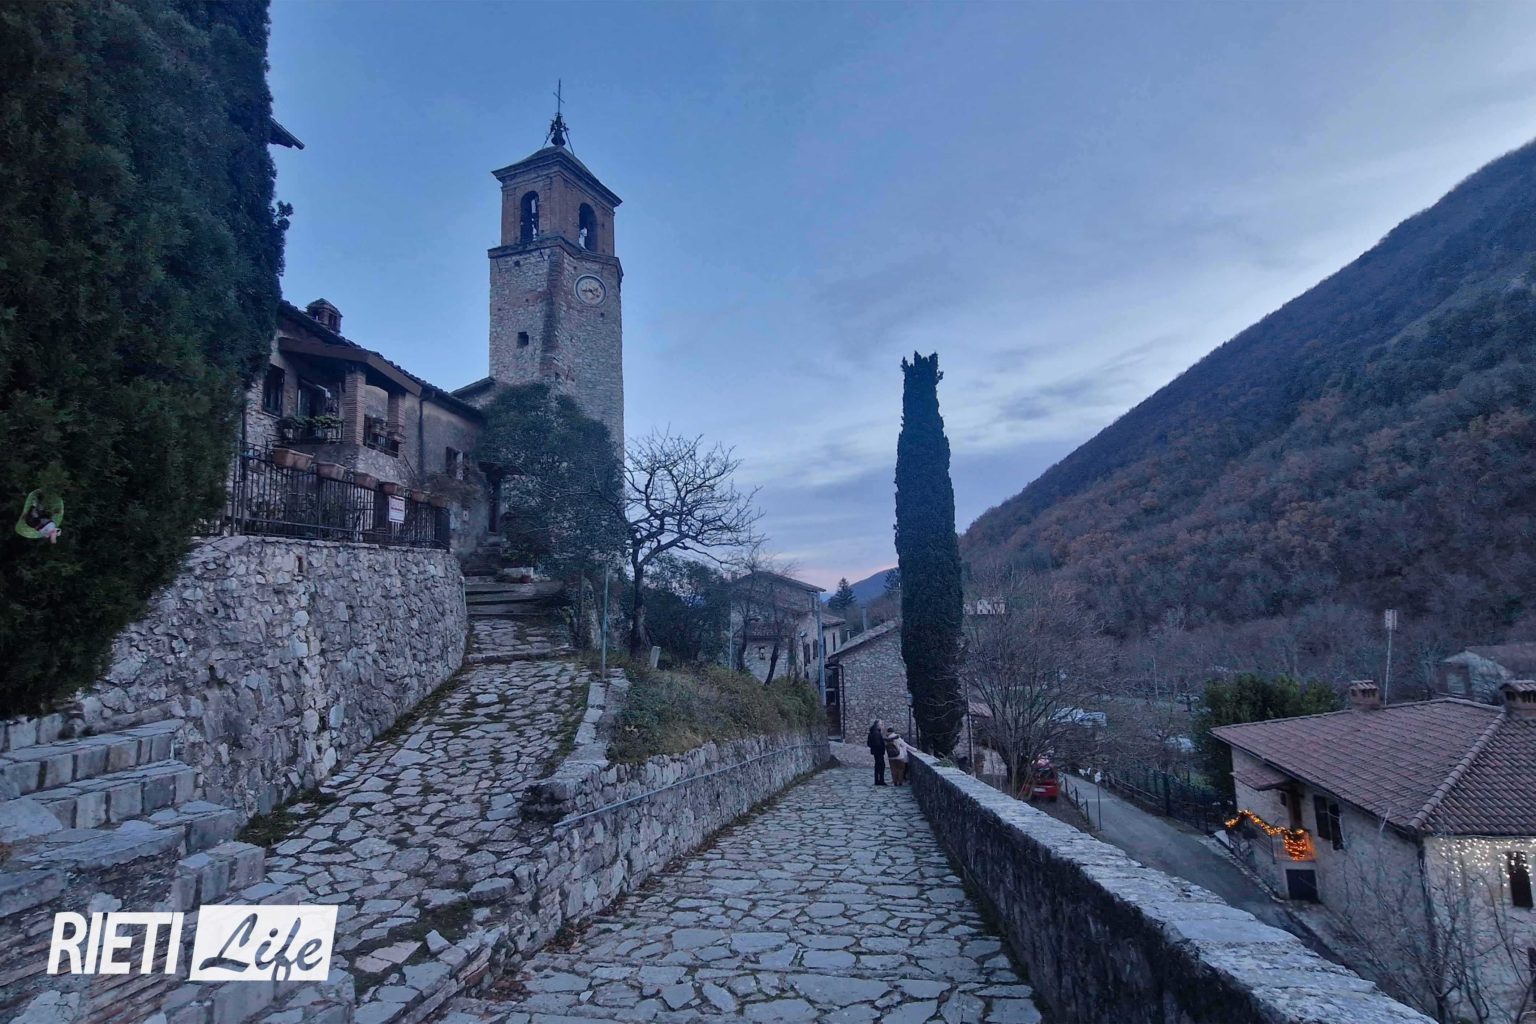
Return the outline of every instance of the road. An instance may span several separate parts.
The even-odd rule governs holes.
[[[1248,911],[1263,922],[1296,934],[1311,945],[1311,939],[1294,923],[1284,909],[1226,855],[1209,847],[1201,834],[1174,821],[1153,815],[1087,780],[1074,776],[1063,776],[1095,826],[1099,826],[1097,837],[1118,847],[1141,863],[1207,888],[1233,906]],[[1050,805],[1036,804],[1043,809]]]

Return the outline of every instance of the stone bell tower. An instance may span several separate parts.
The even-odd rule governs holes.
[[[615,253],[613,219],[620,200],[569,149],[566,125],[558,112],[550,125],[546,146],[524,159],[494,172],[502,191],[501,244],[490,250],[490,379],[485,382],[487,395],[495,386],[547,381],[574,398],[587,414],[605,423],[619,446],[624,440],[621,295],[622,267]]]

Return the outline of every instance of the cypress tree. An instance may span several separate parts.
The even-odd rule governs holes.
[[[850,582],[845,577],[840,579],[834,595],[827,603],[830,610],[842,614],[854,606],[858,602]]]
[[[904,360],[903,414],[896,461],[896,542],[902,611],[901,644],[920,745],[931,752],[948,755],[957,743],[964,719],[958,675],[962,619],[962,584],[952,485],[949,474],[950,451],[939,409],[936,384],[942,379],[936,353],[926,358],[915,353],[911,362]]]
[[[95,0],[0,5],[0,320],[0,716],[35,711],[95,679],[117,632],[144,611],[149,595],[174,576],[199,521],[217,514],[237,437],[242,390],[265,360],[275,326],[284,221],[273,207],[274,167],[267,151],[272,106],[265,78],[267,3],[187,0]],[[12,530],[25,495],[39,487],[65,504],[59,543],[23,539]]]

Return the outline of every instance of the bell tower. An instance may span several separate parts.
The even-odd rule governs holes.
[[[545,381],[574,398],[586,414],[605,423],[618,446],[624,441],[621,296],[622,268],[614,247],[614,211],[621,201],[570,151],[567,126],[558,111],[546,136],[546,145],[525,159],[494,171],[502,192],[500,245],[490,250],[490,375],[485,388],[470,386],[488,396],[495,386]]]

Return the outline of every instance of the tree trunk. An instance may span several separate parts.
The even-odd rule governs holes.
[[[766,675],[764,681],[765,685],[772,681],[777,663],[779,658],[780,650],[779,642],[775,641],[774,645],[771,651],[769,663]]]
[[[632,604],[633,612],[631,622],[629,652],[632,657],[639,658],[648,654],[650,642],[645,622],[645,610],[643,582],[643,567],[637,563],[632,563]]]

